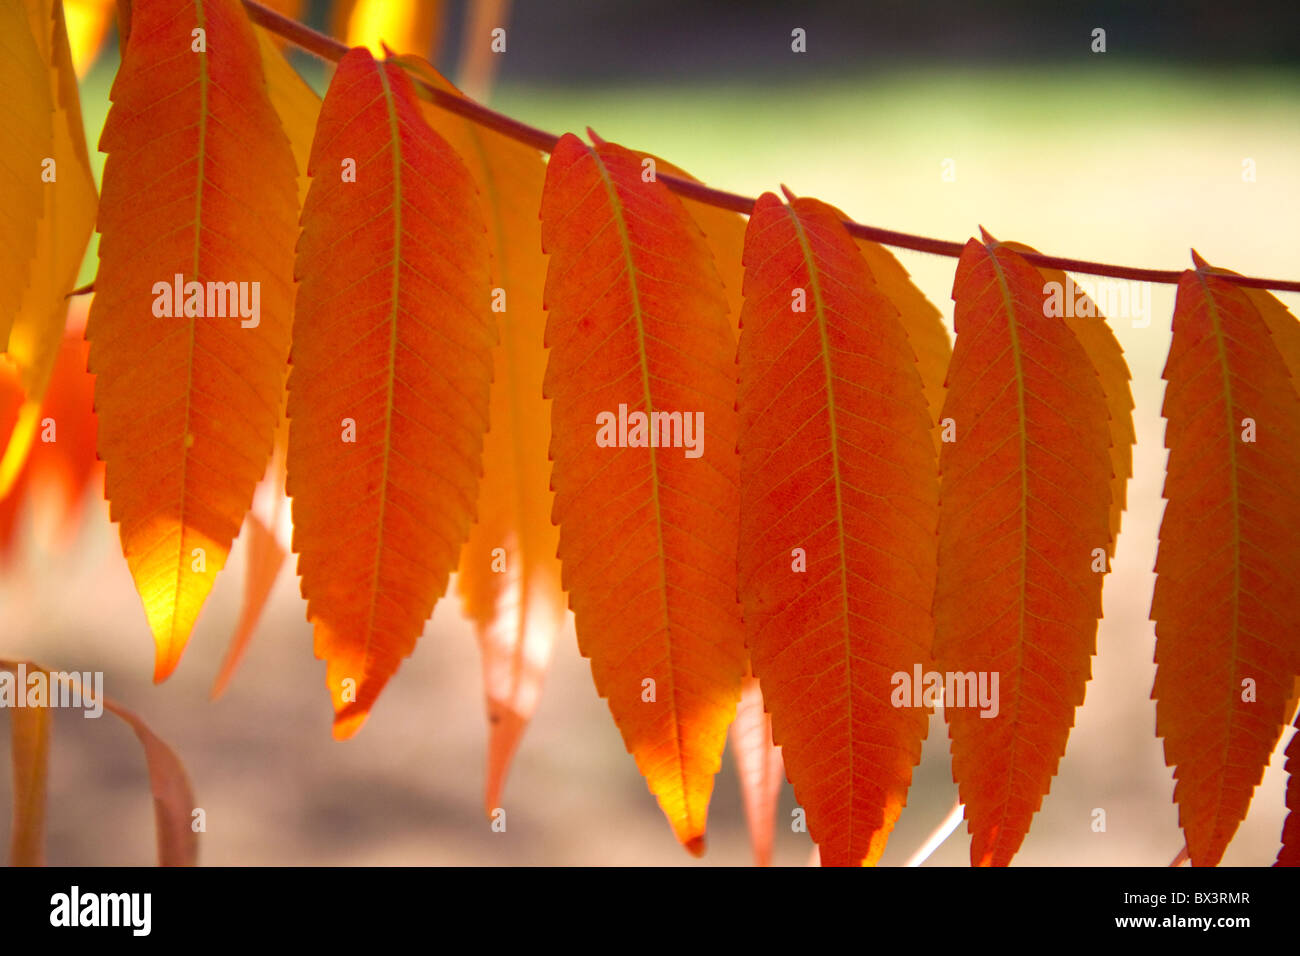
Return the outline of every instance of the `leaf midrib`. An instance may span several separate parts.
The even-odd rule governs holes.
[[[188,468],[191,446],[185,441],[190,435],[194,378],[194,362],[197,332],[197,316],[189,316],[189,329],[186,374],[184,426],[181,437],[182,445],[180,481],[180,539],[177,553],[176,584],[173,594],[168,641],[168,656],[173,655],[172,646],[176,639],[177,617],[180,601],[186,553],[185,542],[189,496],[187,492]],[[195,0],[197,28],[202,29],[205,40],[205,51],[198,54],[199,79],[198,146],[197,151],[193,256],[192,263],[192,281],[198,281],[202,246],[202,209],[205,178],[209,78],[206,47],[206,19],[204,11],[204,0]]]
[[[380,568],[384,546],[384,536],[389,477],[398,338],[397,326],[402,258],[402,147],[395,103],[388,77],[382,64],[374,63],[381,84],[392,144],[393,178],[393,230],[394,238],[390,292],[388,371],[386,386],[384,430],[382,449],[382,467],[379,491],[375,554],[371,580],[370,601],[367,619],[362,679],[368,670],[374,638],[377,600],[380,588]]]
[[[1241,570],[1240,536],[1241,538],[1237,450],[1234,435],[1236,430],[1232,384],[1219,311],[1205,274],[1197,269],[1197,275],[1207,307],[1207,314],[1211,322],[1222,376],[1227,426],[1226,432],[1229,462],[1230,508],[1232,519],[1233,590],[1232,597],[1233,616],[1230,638],[1232,649],[1230,659],[1235,665],[1239,658],[1239,646]],[[1212,840],[1218,829],[1226,775],[1221,773],[1218,777],[1217,797],[1214,803],[1214,824],[1210,833]],[[1223,756],[1218,765],[1226,767],[1230,748],[1231,732],[1224,735]],[[1227,686],[1229,725],[1233,711],[1234,689],[1230,681]]]
[[[657,448],[649,447],[652,499],[655,530],[658,543],[657,553],[668,672],[671,677],[671,705],[677,768],[682,789],[683,808],[688,822],[693,825],[695,815],[687,784],[681,722],[677,702],[677,690],[672,650],[672,629],[669,612],[662,511],[659,496],[659,482],[657,464]],[[653,414],[646,347],[646,337],[637,281],[637,271],[632,255],[632,246],[623,213],[623,205],[598,150],[589,149],[610,203],[612,217],[618,231],[627,274],[638,343],[638,356],[647,418]]]
[[[1028,529],[1028,508],[1029,496],[1027,451],[1028,441],[1024,375],[1014,301],[1003,269],[994,249],[986,247],[1002,296],[1006,316],[1015,376],[1018,416],[1018,436],[1021,485],[1020,507],[1021,517],[1021,546],[1018,612],[1018,632],[1016,644],[1017,662],[1016,668],[1017,684],[1011,707],[1011,727],[1019,726],[1022,695],[1019,691],[1025,665],[1025,628],[1027,593],[1027,565],[1029,557]],[[1007,802],[1003,801],[993,843],[985,849],[986,856],[993,854],[1001,838],[1007,814]],[[1014,771],[1020,736],[1013,732],[1011,736],[1011,753],[1008,765]]]
[[[853,801],[855,764],[853,729],[853,658],[851,645],[848,570],[841,469],[839,459],[838,425],[833,372],[830,361],[830,343],[816,260],[800,217],[791,204],[785,210],[793,225],[807,269],[821,346],[820,350],[827,397],[827,414],[830,434],[831,468],[836,507],[835,519],[839,545],[838,551],[841,583],[843,635],[846,686],[845,690],[847,727],[850,807]],[[848,845],[852,848],[854,813],[849,813]]]

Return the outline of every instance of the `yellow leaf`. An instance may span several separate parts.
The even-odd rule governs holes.
[[[46,183],[42,182],[43,164],[52,156],[54,103],[50,93],[49,71],[41,52],[43,47],[33,35],[27,9],[19,0],[0,1],[0,196],[4,196],[0,206],[0,352],[6,348],[13,323],[29,281],[31,262],[37,247],[38,224],[42,217]]]
[[[321,105],[321,98],[309,87],[276,46],[274,36],[260,26],[254,26],[257,38],[270,101],[290,142],[298,172],[299,207],[304,202],[310,184],[307,169],[314,132]]]
[[[54,109],[51,157],[54,161],[54,181],[43,183],[43,214],[37,226],[36,254],[31,264],[30,279],[8,341],[10,358],[18,368],[28,399],[38,404],[43,397],[61,345],[69,303],[66,295],[73,289],[95,221],[97,197],[85,140],[76,79],[60,5],[46,0],[27,0],[33,26],[41,26],[40,43],[49,63],[48,80]]]

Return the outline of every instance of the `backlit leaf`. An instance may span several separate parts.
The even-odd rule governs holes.
[[[53,181],[43,184],[43,212],[38,227],[35,254],[30,266],[30,278],[10,335],[8,351],[12,361],[21,369],[26,394],[37,404],[43,396],[61,345],[69,306],[68,294],[74,287],[95,221],[97,197],[86,145],[76,79],[61,13],[62,5],[44,0],[27,0],[33,31],[39,29],[38,44],[49,67],[50,96],[55,106],[51,152]]]
[[[232,639],[211,692],[212,699],[218,699],[222,695],[232,679],[251,641],[288,553],[289,541],[282,514],[285,503],[287,425],[283,425],[277,434],[275,450],[265,478],[256,490],[252,507],[245,519],[244,532],[246,537],[245,574],[242,603]]]
[[[86,370],[88,347],[83,337],[86,303],[81,299],[73,305],[72,321],[56,360],[50,384],[34,422],[30,452],[9,496],[0,505],[0,558],[9,559],[12,545],[13,522],[22,503],[30,502],[36,541],[47,551],[63,550],[72,543],[80,526],[89,487],[101,488],[103,467],[96,457],[96,421],[93,406],[93,378]]]
[[[1089,296],[1060,270],[1044,266],[1035,266],[1046,284],[1053,283],[1067,299],[1073,290],[1073,305],[1060,317],[1074,333],[1098,374],[1106,397],[1109,419],[1110,453],[1112,470],[1110,524],[1112,540],[1109,554],[1113,556],[1126,506],[1128,481],[1132,474],[1132,456],[1136,435],[1132,418],[1134,404],[1129,383],[1131,376],[1121,348],[1105,317]],[[1002,246],[1017,252],[1037,252],[1032,247],[1016,242],[1005,242]]]
[[[312,142],[321,105],[321,99],[301,77],[276,46],[272,33],[256,25],[254,31],[257,38],[270,101],[289,140],[297,168],[299,206],[304,201],[310,184],[307,171]]]
[[[303,211],[295,274],[299,280],[289,384],[288,492],[293,500],[293,544],[318,658],[328,660],[327,682],[335,708],[334,736],[342,740],[357,731],[389,677],[411,651],[445,586],[474,520],[488,412],[495,327],[489,301],[489,247],[473,180],[450,146],[423,122],[409,77],[396,63],[378,64],[359,47],[342,58],[322,107],[311,158],[312,183]],[[350,181],[348,160],[355,160],[355,182]]]
[[[744,679],[735,719],[731,726],[730,734],[744,806],[747,825],[756,865],[767,866],[771,863],[777,803],[785,774],[780,748],[773,743],[770,716],[766,713],[758,680],[749,674]]]
[[[949,336],[940,312],[911,281],[909,274],[894,255],[884,245],[860,238],[855,240],[858,249],[868,266],[879,291],[895,306],[914,352],[925,391],[930,416],[935,425],[933,432],[936,450],[939,446],[941,431],[940,420],[945,391],[945,381],[952,352]]]
[[[111,91],[112,104],[99,145],[107,153],[100,210],[100,264],[88,328],[91,371],[95,373],[100,455],[106,462],[106,494],[157,645],[156,681],[173,671],[265,469],[281,409],[291,322],[293,219],[296,206],[293,156],[267,96],[253,31],[239,0],[134,0],[132,35]],[[245,295],[250,312],[254,288],[260,295],[259,315],[245,319],[217,293]],[[178,275],[187,292],[180,314],[169,292]],[[205,30],[206,52],[195,52],[194,29]]]
[[[42,181],[43,162],[52,155],[54,111],[48,65],[41,52],[43,46],[33,34],[24,0],[0,0],[0,196],[4,197],[0,205],[0,351],[4,350],[30,276],[31,262],[37,248],[38,227],[43,215],[44,194],[49,184]]]
[[[952,689],[966,699],[944,698],[956,781],[969,824],[972,865],[1006,865],[1019,847],[1054,777],[1088,679],[1101,607],[1102,572],[1094,571],[1097,548],[1108,553],[1111,467],[1106,400],[1097,374],[1069,324],[1043,315],[1043,276],[1013,251],[991,240],[985,245],[971,239],[959,259],[954,287],[956,340],[942,417],[955,420],[956,441],[942,443],[935,661],[941,675],[954,675]],[[971,699],[982,685],[990,707]]]
[[[746,665],[735,587],[737,473],[733,342],[725,314],[725,299],[703,238],[679,202],[662,183],[642,181],[640,156],[611,143],[591,148],[567,133],[551,153],[541,211],[543,249],[551,256],[546,284],[548,364],[544,386],[552,404],[552,476],[565,590],[569,591],[581,653],[590,658],[597,691],[607,700],[629,750],[677,835],[688,851],[702,853],[707,807]],[[662,413],[664,440],[660,448],[631,444],[650,434],[634,427],[633,414]],[[691,427],[694,450],[687,446],[684,426]],[[616,436],[620,410],[628,427]]]
[[[1163,409],[1169,453],[1151,618],[1156,622],[1156,675],[1152,696],[1156,699],[1157,728],[1176,781],[1174,795],[1193,866],[1216,865],[1244,816],[1286,720],[1294,675],[1300,671],[1300,596],[1295,583],[1300,573],[1300,403],[1277,345],[1252,297],[1196,257],[1196,270],[1186,270],[1179,282],[1170,351],[1163,375],[1167,383]]]
[[[739,387],[741,480],[740,585],[747,643],[785,766],[824,866],[875,864],[902,809],[927,728],[928,707],[892,704],[893,674],[928,670],[933,627],[930,608],[934,587],[938,481],[929,412],[916,360],[897,311],[878,287],[836,210],[813,199],[796,198],[787,206],[770,193],[760,196],[750,217],[744,255],[745,281],[739,352]]]
[[[703,234],[713,256],[713,260],[727,296],[728,313],[733,332],[738,334],[740,316],[743,304],[743,267],[742,258],[747,219],[739,213],[685,197],[678,197]],[[643,174],[645,157],[655,160],[656,175],[661,172],[694,182],[700,181],[681,168],[653,154],[642,154]]]
[[[552,495],[549,484],[550,403],[543,399],[545,313],[541,305],[547,265],[541,249],[538,214],[545,176],[545,162],[536,150],[429,103],[420,103],[424,118],[460,155],[477,185],[492,252],[491,280],[500,326],[500,340],[494,348],[490,424],[483,451],[484,476],[478,498],[478,517],[462,553],[456,583],[466,614],[474,621],[481,652],[489,731],[485,808],[489,814],[498,806],[510,760],[535,710],[566,611],[557,556],[558,530],[551,522]],[[403,56],[401,63],[436,88],[455,92],[455,88],[422,59]]]

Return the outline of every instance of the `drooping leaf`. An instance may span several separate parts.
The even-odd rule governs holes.
[[[731,726],[730,734],[744,806],[747,825],[756,865],[767,866],[771,864],[777,803],[785,773],[780,748],[773,743],[770,716],[766,713],[758,680],[748,673],[743,682],[735,719]]]
[[[214,701],[222,695],[233,678],[251,641],[288,553],[289,546],[288,531],[282,531],[282,512],[285,502],[287,426],[283,424],[277,434],[275,450],[266,476],[256,491],[251,509],[246,517],[244,526],[247,544],[243,599],[234,633],[211,692]]]
[[[1285,769],[1288,774],[1286,793],[1286,806],[1289,812],[1284,824],[1282,835],[1282,844],[1274,865],[1290,867],[1300,866],[1300,717],[1294,725],[1295,731],[1287,748]]]
[[[1131,376],[1122,348],[1097,304],[1061,270],[1043,266],[1036,266],[1046,285],[1052,282],[1063,297],[1072,297],[1073,305],[1058,316],[1074,333],[1099,376],[1108,407],[1111,466],[1112,470],[1110,520],[1111,544],[1108,554],[1113,557],[1127,500],[1127,486],[1132,473],[1132,454],[1136,436],[1132,416],[1134,403],[1129,383]],[[1032,247],[1016,242],[1006,242],[1004,247],[1017,252],[1037,252]]]
[[[252,29],[239,0],[134,1],[132,34],[111,91],[112,104],[99,145],[107,152],[100,209],[99,273],[87,331],[110,509],[157,644],[156,681],[173,671],[265,469],[280,414],[290,333],[295,199],[294,159],[268,98]],[[182,282],[185,306],[178,311],[170,289]],[[206,52],[196,52],[195,29],[204,30]]]
[[[0,204],[0,352],[4,351],[30,277],[32,259],[37,249],[38,226],[43,216],[44,195],[48,185],[42,178],[45,160],[52,155],[54,112],[47,61],[42,56],[42,47],[30,28],[29,14],[22,0],[0,0],[0,196],[5,197]]]
[[[342,740],[356,732],[388,679],[412,649],[446,584],[474,518],[488,412],[495,327],[489,300],[489,248],[473,180],[453,150],[421,118],[411,81],[396,63],[377,64],[366,49],[356,48],[342,58],[324,101],[311,156],[312,183],[303,212],[296,271],[299,282],[289,386],[288,492],[293,500],[293,545],[318,657],[328,661],[327,681],[335,708],[334,736]]]
[[[154,805],[155,827],[159,866],[197,866],[199,843],[198,832],[193,825],[193,814],[197,806],[192,787],[183,764],[173,750],[134,712],[105,696],[103,702],[105,710],[114,714],[130,726],[144,750]]]
[[[24,706],[11,708],[9,714],[11,725],[11,759],[14,801],[11,831],[10,863],[14,866],[41,866],[44,861],[44,849],[48,761],[50,741],[51,713],[48,706]],[[20,688],[19,693],[26,693],[26,688]]]
[[[68,293],[74,288],[89,238],[94,228],[97,196],[88,158],[77,85],[60,4],[44,0],[27,0],[29,19],[48,70],[49,91],[54,108],[50,158],[53,181],[43,184],[43,211],[38,226],[35,253],[30,266],[30,279],[12,328],[8,348],[10,359],[20,368],[28,398],[38,405],[46,390],[62,342],[69,305]]]
[[[787,206],[769,192],[759,198],[750,217],[745,249],[745,298],[739,350],[739,386],[741,482],[740,585],[747,643],[785,766],[824,866],[875,864],[902,808],[927,729],[928,708],[892,704],[892,674],[929,670],[938,484],[929,413],[915,357],[897,311],[876,286],[838,211],[813,199],[796,198]]]
[[[1175,768],[1175,798],[1193,866],[1216,865],[1242,819],[1285,724],[1294,675],[1300,672],[1300,594],[1295,583],[1300,573],[1300,403],[1283,359],[1252,297],[1196,257],[1196,270],[1187,270],[1179,281],[1163,408],[1169,452],[1151,618],[1156,622],[1156,675],[1152,696],[1156,699],[1157,732],[1164,740],[1166,763]]]
[[[103,709],[117,716],[130,727],[144,748],[154,806],[159,866],[192,866],[198,863],[198,832],[192,825],[196,801],[184,766],[171,748],[155,734],[139,716],[111,698],[101,696]],[[15,820],[13,858],[17,865],[38,865],[43,855],[45,806],[47,786],[50,708],[12,708],[10,717],[14,720]],[[51,696],[58,685],[61,694],[77,693],[89,708],[94,698],[93,689],[84,685],[76,672],[50,672],[32,662],[0,660],[0,669],[18,674],[21,665],[29,678],[37,671],[44,675]],[[20,724],[23,740],[19,740]]]
[[[1106,402],[1098,376],[1070,326],[1043,315],[1042,276],[1017,253],[989,239],[987,246],[971,239],[959,260],[954,286],[956,339],[942,417],[955,420],[956,440],[942,444],[938,582],[935,601],[935,662],[941,675],[970,675],[976,682],[953,683],[968,699],[945,699],[955,778],[968,822],[972,865],[1006,865],[1019,847],[1054,777],[1088,679],[1100,613],[1101,571],[1096,571],[1097,549],[1108,554],[1111,468]],[[982,685],[990,707],[971,699]]]
[[[543,292],[547,263],[541,251],[538,211],[545,177],[545,162],[536,150],[423,101],[420,108],[426,121],[461,156],[476,184],[491,247],[492,299],[500,324],[500,340],[494,348],[490,424],[483,451],[484,474],[478,498],[478,517],[461,554],[456,584],[466,613],[474,622],[481,653],[489,731],[485,807],[489,815],[497,806],[512,757],[535,710],[566,611],[557,556],[558,530],[551,522],[552,496],[549,485],[550,403],[541,397],[545,369]],[[456,93],[455,88],[423,59],[402,56],[402,65],[436,88]]]
[[[949,335],[940,312],[911,281],[909,274],[897,259],[884,245],[858,237],[855,242],[870,271],[879,290],[897,310],[916,358],[926,397],[930,416],[935,425],[933,433],[936,451],[940,444],[941,429],[940,420],[945,391],[945,382],[952,351]]]
[[[606,699],[629,750],[677,835],[688,851],[702,853],[708,802],[745,671],[745,656],[735,589],[737,472],[733,345],[725,314],[725,299],[699,230],[663,183],[642,181],[640,156],[611,143],[590,148],[568,133],[551,153],[541,211],[543,249],[551,256],[546,283],[548,365],[544,391],[552,401],[552,476],[565,590],[569,591],[581,653],[590,658],[597,691]],[[649,426],[636,430],[634,415],[659,414],[663,444],[649,447]],[[620,414],[629,427],[618,436]]]

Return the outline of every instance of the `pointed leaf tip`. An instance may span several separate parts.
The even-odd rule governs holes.
[[[797,197],[783,182],[780,187],[788,202],[793,202]]]
[[[743,255],[745,296],[738,353],[740,489],[739,588],[750,660],[796,800],[806,811],[809,836],[822,845],[827,865],[846,866],[876,861],[902,808],[929,721],[923,708],[880,706],[883,673],[908,672],[929,660],[939,487],[929,413],[917,362],[899,313],[879,288],[836,209],[806,196],[783,207],[774,196],[757,204],[748,224]],[[795,568],[791,543],[821,541],[824,559]],[[772,481],[772,449],[781,448],[781,468],[795,479]],[[859,380],[865,367],[886,384],[874,389]],[[805,309],[796,311],[791,305],[791,288],[805,292]],[[892,541],[888,553],[865,545],[879,535]],[[906,480],[907,508],[896,505],[895,493]],[[874,581],[869,597],[850,581]],[[787,401],[791,394],[800,396],[798,413]],[[798,445],[786,442],[797,429]]]
[[[734,345],[727,318],[725,293],[702,235],[681,204],[661,183],[644,184],[640,155],[610,142],[594,150],[565,136],[552,152],[542,196],[542,247],[550,256],[545,294],[550,307],[544,336],[550,349],[542,392],[551,397],[553,518],[560,525],[559,550],[581,653],[591,660],[594,682],[680,842],[689,846],[704,833],[708,806],[745,668],[744,638],[735,591],[737,460],[721,451],[736,443]],[[590,423],[613,407],[691,410],[709,424],[713,451],[703,469],[680,451],[623,445],[593,450]],[[658,706],[647,707],[647,688]],[[610,535],[621,547],[609,552]]]
[[[982,240],[986,244],[995,244],[999,241],[993,236],[980,224],[979,228]]]
[[[1213,268],[1209,263],[1205,261],[1193,247],[1190,254],[1195,267],[1198,271],[1207,271]]]

